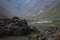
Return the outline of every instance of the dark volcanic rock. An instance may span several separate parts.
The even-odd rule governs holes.
[[[6,18],[8,19],[1,19],[0,22],[0,36],[10,36],[23,35],[24,36],[31,33],[36,31],[36,28],[35,27],[32,29],[29,27],[27,22],[24,18],[24,20],[18,18],[18,17],[14,17],[10,19]]]

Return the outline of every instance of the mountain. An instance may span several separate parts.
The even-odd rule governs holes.
[[[47,8],[47,10],[35,17],[35,18],[39,20],[39,19],[48,20],[46,19],[53,20],[60,20],[60,1],[57,1],[57,4],[54,4],[57,6],[53,7],[53,6]]]
[[[27,1],[22,0],[24,1],[21,0],[19,2],[18,0],[16,1],[17,0],[11,1],[13,0],[9,1],[3,0],[5,1],[1,0],[0,3],[0,7],[1,5],[0,10],[0,16],[9,17],[17,16],[20,17],[25,17],[23,18],[27,17],[25,18],[31,18],[30,21],[33,17],[33,19],[59,19],[60,17],[60,10],[59,12],[60,8],[60,0],[49,0],[43,1],[45,0],[40,0],[30,1],[29,4],[25,2],[29,2]],[[16,2],[16,6],[15,4]],[[21,3],[20,4],[20,2],[21,2]],[[24,2],[24,3],[23,4],[23,2]],[[19,5],[18,6],[18,4],[19,4]],[[27,4],[28,4],[28,5],[27,6]]]
[[[47,14],[46,18],[51,19],[56,19],[60,20],[60,3],[58,3],[57,6],[50,11],[49,14]]]

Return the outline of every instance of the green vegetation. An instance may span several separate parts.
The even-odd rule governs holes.
[[[36,24],[38,23],[34,24],[32,25],[34,26],[42,26],[46,27],[47,26],[51,27],[56,26],[60,26],[60,22],[56,21],[57,22],[48,23],[44,23]]]

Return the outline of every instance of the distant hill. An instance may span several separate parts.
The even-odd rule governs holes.
[[[37,16],[35,17],[39,20],[40,19],[46,20],[44,19],[48,20],[46,19],[55,20],[60,20],[60,0],[56,5],[54,8],[53,6],[49,8],[44,12]]]
[[[47,14],[46,18],[52,19],[56,19],[60,20],[60,3],[57,3],[59,4],[48,13],[50,14]]]

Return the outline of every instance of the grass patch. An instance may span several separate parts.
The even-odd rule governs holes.
[[[60,26],[60,22],[56,21],[58,22],[47,23],[43,23],[37,24],[38,23],[35,24],[31,24],[34,26]]]

